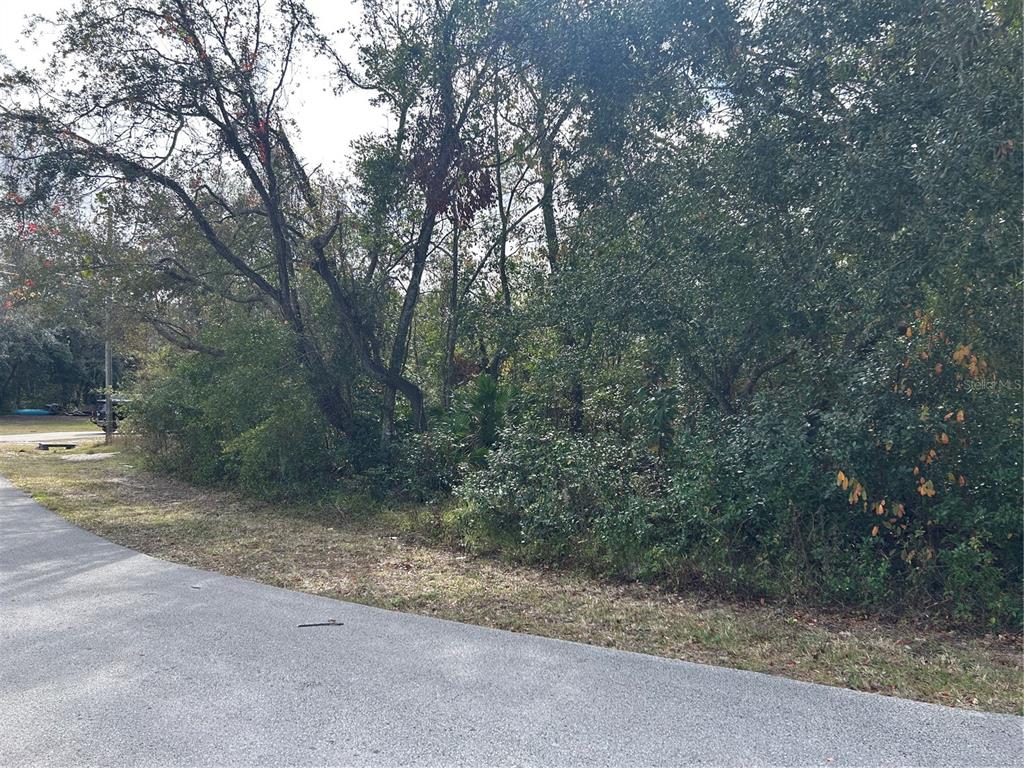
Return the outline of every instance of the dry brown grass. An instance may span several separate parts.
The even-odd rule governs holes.
[[[441,547],[410,533],[409,510],[370,510],[356,502],[331,508],[266,504],[225,492],[205,490],[139,470],[130,454],[72,462],[57,455],[0,446],[0,472],[70,521],[118,543],[169,560],[310,593],[465,622],[706,663],[779,674],[798,679],[976,709],[1020,714],[1024,700],[1020,637],[978,637],[916,626],[887,624],[861,617],[796,611],[785,607],[731,604],[634,585],[607,584],[579,574],[519,567]]]

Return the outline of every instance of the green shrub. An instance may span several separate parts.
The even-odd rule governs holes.
[[[202,484],[232,484],[258,496],[314,494],[330,484],[339,467],[345,466],[348,447],[325,423],[293,361],[290,341],[280,324],[246,322],[225,325],[217,339],[227,351],[221,358],[202,355],[181,356],[151,364],[147,378],[139,383],[133,406],[133,424],[141,433],[143,449],[153,466]]]
[[[471,475],[459,492],[478,513],[483,524],[498,538],[517,541],[518,554],[531,560],[548,562],[589,560],[610,569],[623,567],[634,570],[638,554],[645,551],[649,528],[649,510],[637,501],[651,498],[646,487],[655,477],[647,471],[653,460],[611,436],[580,436],[548,428],[542,432],[536,423],[524,422],[502,430],[499,448],[488,456],[487,466]]]
[[[957,399],[935,407],[878,383],[879,378],[853,370],[843,402],[826,401],[814,387],[756,396],[742,416],[718,418],[708,411],[676,424],[670,448],[650,430],[598,431],[577,434],[558,429],[541,416],[527,414],[504,428],[484,467],[470,472],[458,491],[468,507],[457,522],[478,539],[485,533],[494,545],[526,560],[584,565],[606,574],[702,586],[743,595],[798,599],[881,610],[913,610],[927,604],[962,622],[1017,626],[1021,615],[1021,522],[1019,500],[1019,410],[1008,391],[977,382],[954,390]],[[922,387],[923,400],[942,396]]]

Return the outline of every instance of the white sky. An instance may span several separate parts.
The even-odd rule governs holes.
[[[385,125],[385,116],[369,103],[369,94],[351,89],[340,96],[333,94],[328,68],[324,62],[315,62],[307,58],[293,72],[292,98],[287,112],[300,125],[301,135],[296,143],[307,160],[314,164],[321,164],[328,170],[339,171],[343,169],[351,141],[364,133],[381,130]],[[74,0],[0,0],[0,52],[18,66],[37,66],[47,55],[46,45],[35,47],[23,35],[26,14],[38,14],[48,18],[57,11],[74,5]],[[359,17],[359,4],[351,0],[307,0],[307,6],[317,16],[322,32],[330,33],[356,22]],[[355,54],[345,57],[354,64]]]

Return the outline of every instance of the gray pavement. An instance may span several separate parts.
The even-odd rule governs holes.
[[[113,545],[61,520],[0,480],[0,765],[600,765],[1023,765],[1022,719],[970,712],[749,673],[480,628],[314,597],[171,564]]]
[[[86,431],[63,431],[6,435],[0,435],[0,443],[28,443],[51,442],[72,442],[90,439],[95,439],[104,437],[104,432],[96,430]]]

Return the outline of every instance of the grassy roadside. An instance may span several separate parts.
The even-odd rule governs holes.
[[[974,637],[918,626],[885,624],[860,617],[801,612],[782,607],[720,603],[640,586],[606,584],[577,574],[514,566],[440,547],[416,535],[410,522],[416,511],[374,510],[355,502],[330,509],[266,504],[223,492],[197,488],[139,470],[131,453],[102,454],[103,446],[79,448],[68,454],[40,453],[27,446],[0,446],[0,473],[72,522],[116,542],[168,560],[316,594],[471,623],[712,664],[772,673],[799,679],[968,708],[1021,714],[1023,700],[1021,638],[1001,636]]]
[[[98,429],[87,417],[74,417],[61,415],[47,416],[28,416],[6,415],[0,417],[0,435],[11,435],[34,434],[64,431],[86,431]]]

